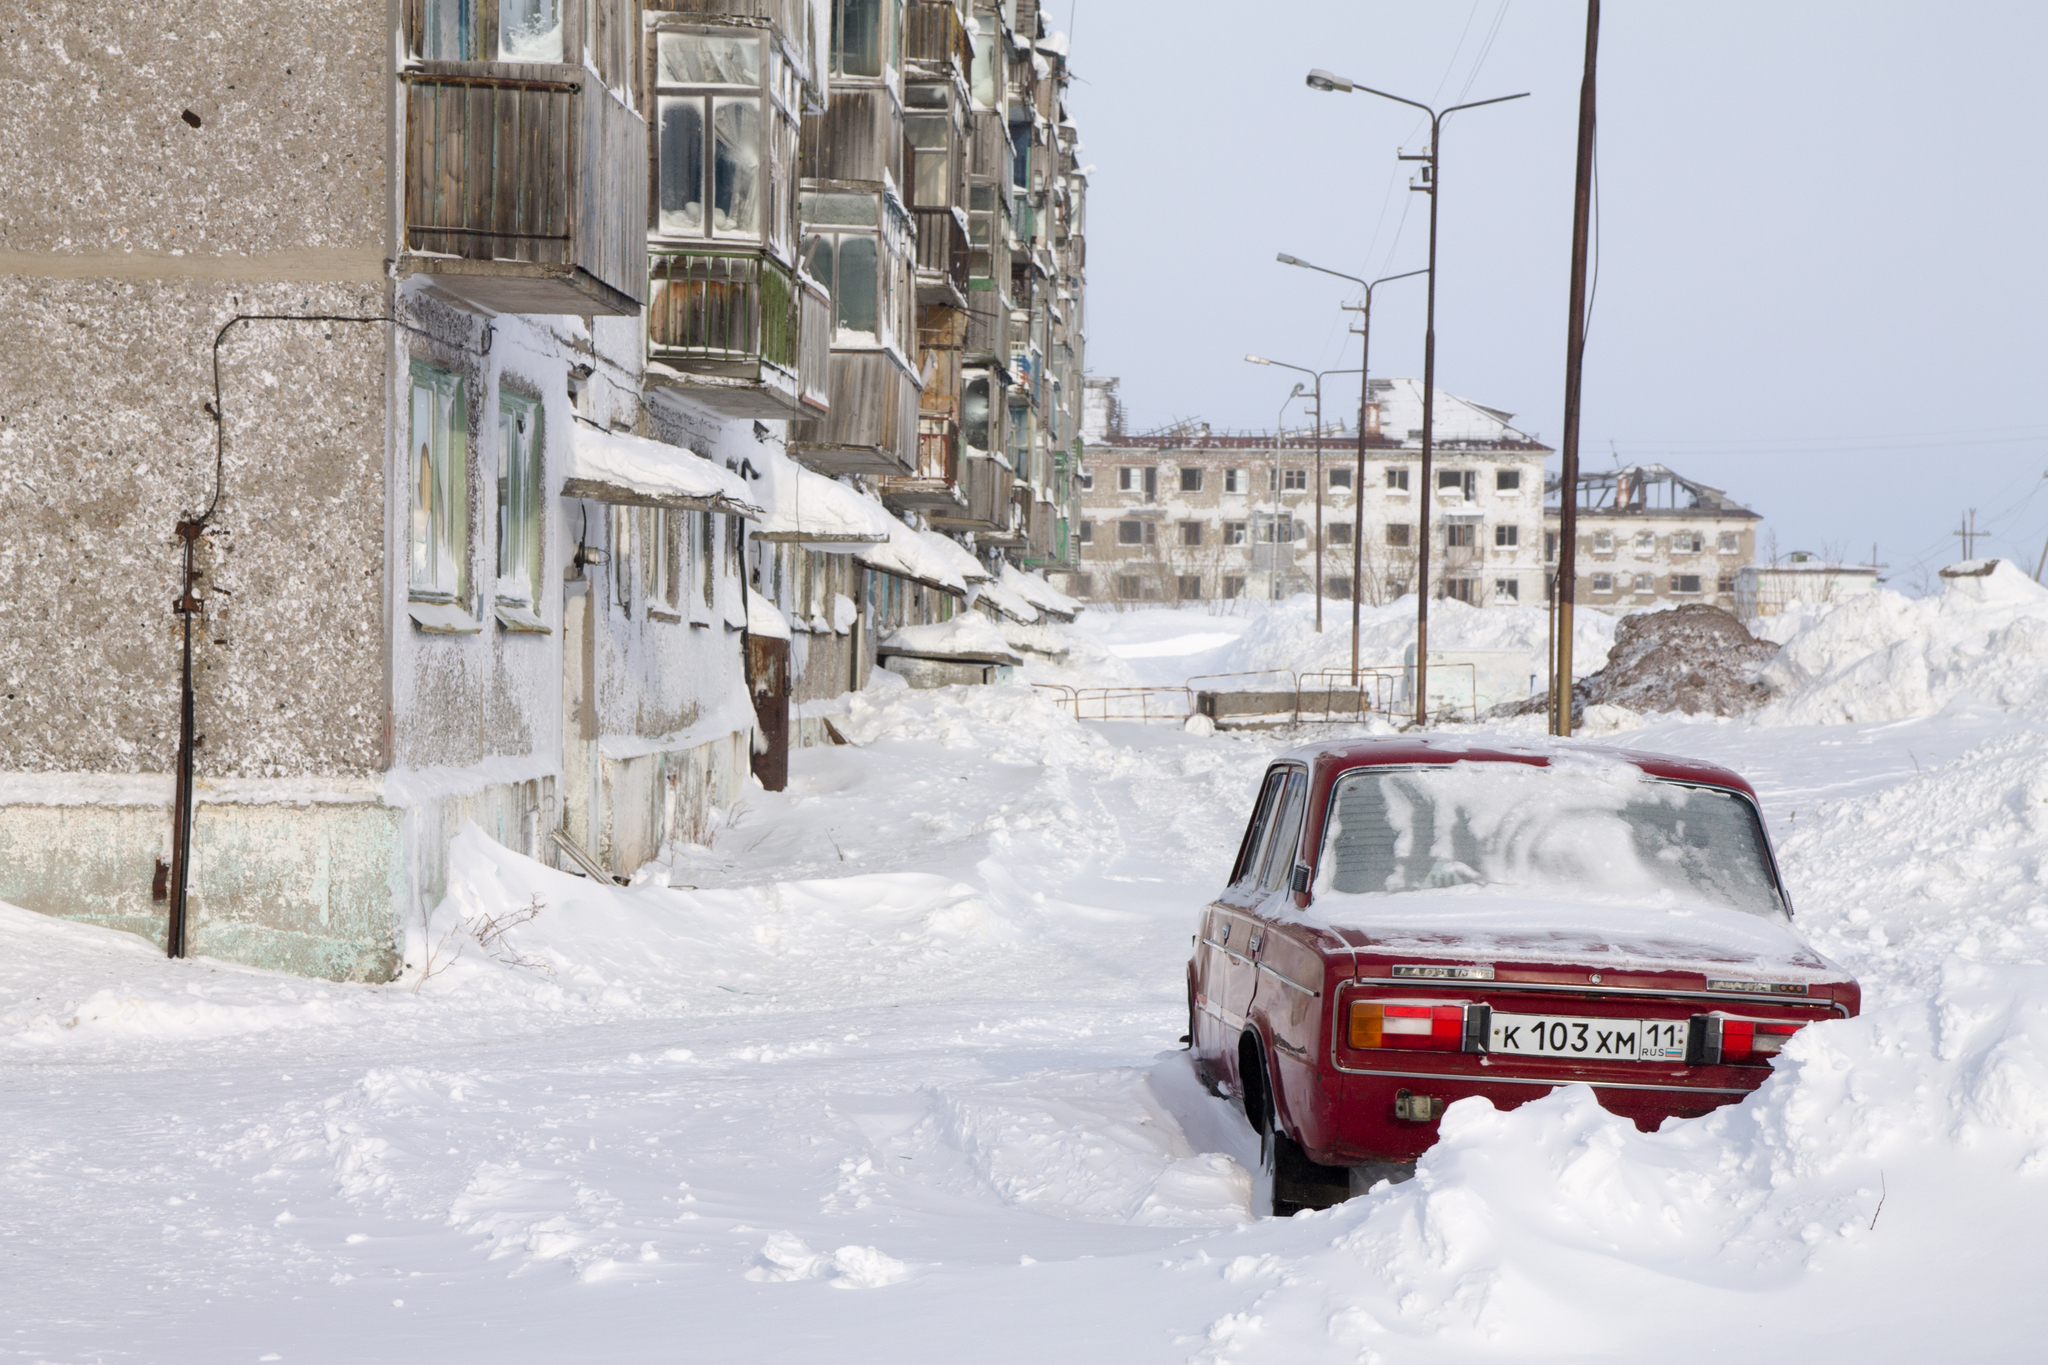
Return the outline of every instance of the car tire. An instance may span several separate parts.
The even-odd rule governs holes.
[[[1351,1196],[1349,1167],[1323,1165],[1312,1160],[1295,1140],[1285,1132],[1279,1114],[1279,1103],[1261,1052],[1254,1046],[1245,1048],[1247,1116],[1259,1113],[1264,1121],[1254,1120],[1252,1125],[1260,1132],[1263,1187],[1268,1193],[1268,1213],[1275,1217],[1288,1217],[1301,1210],[1326,1208],[1342,1203]]]

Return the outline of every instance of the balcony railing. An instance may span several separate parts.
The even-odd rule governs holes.
[[[950,418],[921,415],[918,422],[916,469],[914,474],[880,479],[880,491],[886,504],[897,510],[916,508],[932,515],[957,515],[966,508],[966,499],[959,486],[961,461],[956,424]]]
[[[917,228],[916,262],[919,303],[950,303],[956,307],[964,307],[969,283],[970,248],[966,228],[959,214],[951,208],[916,208],[913,212]]]
[[[907,7],[904,52],[907,65],[941,74],[950,70],[965,78],[971,73],[972,51],[968,34],[951,0],[916,0]]]
[[[405,252],[402,271],[433,274],[446,289],[487,307],[514,313],[633,315],[646,299],[645,246],[647,131],[644,121],[580,67],[438,62],[405,72]]]
[[[696,400],[728,416],[786,418],[813,415],[802,403],[803,317],[809,310],[794,274],[769,257],[756,252],[656,248],[651,249],[647,334],[650,384],[684,389]],[[829,315],[829,301],[817,312]]]

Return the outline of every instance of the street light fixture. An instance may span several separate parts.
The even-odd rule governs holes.
[[[1318,91],[1369,94],[1424,111],[1431,119],[1428,152],[1420,155],[1397,154],[1399,159],[1424,162],[1423,183],[1410,188],[1430,195],[1428,294],[1425,340],[1421,477],[1422,487],[1419,495],[1418,602],[1415,686],[1416,724],[1426,726],[1428,717],[1426,690],[1431,488],[1433,452],[1434,362],[1434,312],[1436,295],[1439,186],[1439,148],[1441,125],[1450,113],[1527,97],[1527,92],[1452,106],[1439,111],[1426,104],[1366,86],[1318,68],[1308,73],[1307,84]]]
[[[1323,540],[1323,415],[1321,389],[1322,379],[1327,375],[1357,372],[1349,369],[1337,369],[1317,371],[1248,354],[1245,359],[1250,363],[1285,368],[1314,376],[1315,382],[1315,453],[1316,514],[1315,535],[1315,627],[1318,634],[1323,630],[1322,617],[1323,578],[1322,574]],[[1283,434],[1277,426],[1273,470],[1276,543],[1281,487],[1279,455]],[[1277,547],[1274,553],[1274,570],[1277,575]],[[1355,578],[1354,574],[1354,605],[1356,600]]]
[[[1362,312],[1361,390],[1358,430],[1358,448],[1354,494],[1353,566],[1351,601],[1351,673],[1354,686],[1358,678],[1360,663],[1360,629],[1363,528],[1363,498],[1366,468],[1365,442],[1369,402],[1369,365],[1370,319],[1373,291],[1378,284],[1429,273],[1426,269],[1391,275],[1368,282],[1360,278],[1309,263],[1286,253],[1278,253],[1277,260],[1281,263],[1327,274],[1359,284],[1364,288],[1364,302],[1356,311]]]

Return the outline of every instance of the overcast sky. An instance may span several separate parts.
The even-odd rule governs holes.
[[[1953,530],[1969,507],[1993,533],[1977,552],[2010,555],[2032,572],[2048,533],[2048,415],[2041,410],[2048,349],[2048,93],[2048,7],[2039,4],[1609,3],[1600,39],[1600,270],[1586,362],[1583,465],[1661,461],[1764,514],[1761,544],[1880,558],[1909,592],[1959,553]],[[1229,428],[1269,429],[1295,375],[1244,364],[1247,351],[1319,369],[1358,363],[1339,303],[1356,302],[1354,286],[1274,262],[1281,251],[1368,279],[1426,264],[1428,206],[1394,153],[1427,144],[1415,112],[1369,96],[1311,92],[1302,77],[1313,66],[1437,105],[1528,90],[1531,99],[1451,116],[1442,140],[1437,371],[1440,388],[1500,409],[1552,446],[1559,441],[1577,104],[1585,5],[1534,0],[1293,0],[1264,6],[1187,0],[1047,0],[1048,24],[1073,29],[1076,83],[1070,98],[1090,179],[1088,371],[1118,377],[1134,431],[1190,416]],[[1376,290],[1373,373],[1421,374],[1423,280]]]

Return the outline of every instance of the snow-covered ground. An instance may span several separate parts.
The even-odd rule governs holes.
[[[1195,912],[1221,878],[1262,765],[1291,738],[1075,723],[1026,686],[870,694],[846,721],[852,745],[798,753],[786,794],[751,793],[713,838],[616,890],[550,871],[466,832],[451,856],[453,888],[401,983],[375,989],[310,982],[203,961],[167,963],[140,941],[0,907],[0,1350],[20,1361],[1011,1361],[2036,1360],[2048,1317],[2036,1272],[2048,1218],[2048,690],[2047,594],[2005,575],[1926,606],[1885,601],[1812,626],[1784,654],[1786,698],[1754,722],[1651,719],[1625,742],[1729,762],[1760,786],[1806,934],[1864,982],[1864,1017],[1805,1030],[1747,1102],[1646,1136],[1570,1088],[1503,1114],[1476,1100],[1454,1106],[1414,1180],[1286,1221],[1249,1217],[1256,1144],[1237,1112],[1200,1091],[1175,1043],[1186,1021],[1181,973]],[[1086,667],[1178,682],[1287,621],[1156,611],[1084,620]]]

